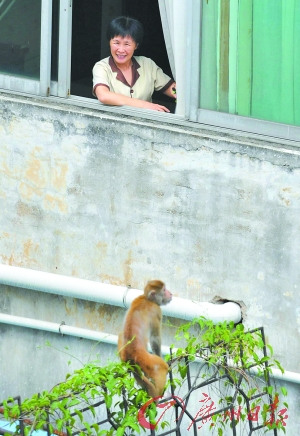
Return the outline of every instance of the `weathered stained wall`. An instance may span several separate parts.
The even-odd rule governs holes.
[[[140,289],[149,278],[162,278],[176,295],[207,302],[217,295],[227,299],[242,300],[247,308],[246,326],[250,327],[263,326],[279,360],[287,370],[299,372],[300,330],[299,280],[300,276],[300,162],[298,149],[285,144],[278,144],[189,127],[170,125],[62,105],[44,100],[35,101],[3,94],[0,98],[0,205],[0,259],[2,263],[117,284],[129,284]],[[85,361],[92,350],[103,358],[115,358],[113,347],[93,348],[93,343],[1,326],[0,365],[7,377],[0,381],[0,397],[17,394],[28,395],[59,381],[67,371],[67,357],[44,345],[47,339],[57,347],[72,346],[71,354]],[[3,286],[0,290],[0,312],[57,322],[65,321],[72,325],[117,333],[120,327],[123,310],[16,289]],[[291,388],[295,410],[300,406],[299,386]],[[165,341],[172,341],[170,331]],[[43,359],[43,375],[40,370]]]

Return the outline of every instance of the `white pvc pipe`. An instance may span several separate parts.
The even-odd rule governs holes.
[[[117,335],[110,334],[87,329],[69,326],[63,323],[54,323],[33,319],[5,314],[0,313],[0,323],[16,326],[30,328],[38,330],[46,331],[63,335],[67,335],[101,342],[116,346],[118,338]],[[282,374],[280,370],[272,367],[272,376],[283,381],[300,384],[300,374],[294,372],[286,371]],[[162,346],[162,354],[165,355],[170,353],[170,348],[167,346]],[[250,371],[256,374],[254,367]],[[173,348],[173,353],[176,353],[177,348]]]
[[[272,368],[272,371],[270,375],[271,379],[273,377],[277,379],[282,380],[286,382],[297,383],[295,384],[300,384],[300,373],[293,372],[289,371],[284,371],[284,373],[282,373],[279,369],[275,368]],[[250,372],[259,376],[258,374],[258,370],[254,369],[256,368],[252,368],[251,367]]]
[[[117,335],[110,334],[102,332],[92,330],[69,326],[64,323],[55,323],[33,319],[6,314],[0,313],[0,323],[16,326],[29,328],[39,330],[66,335],[78,337],[86,339],[93,340],[110,344],[115,345],[117,344]]]
[[[11,286],[68,297],[75,298],[128,308],[133,300],[138,296],[142,294],[140,290],[82,279],[60,275],[7,265],[0,265],[0,283]],[[240,322],[242,318],[241,308],[237,303],[229,302],[222,304],[217,304],[190,300],[177,297],[173,297],[172,301],[166,306],[162,307],[163,314],[169,316],[189,320],[202,316],[213,321],[215,323],[226,321]]]

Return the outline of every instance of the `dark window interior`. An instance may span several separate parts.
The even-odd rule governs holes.
[[[145,34],[144,42],[137,52],[137,55],[143,55],[151,58],[162,68],[164,72],[172,77],[164,40],[158,4],[158,0],[73,0],[72,43],[71,86],[71,94],[90,98],[94,98],[92,94],[92,68],[97,61],[109,55],[109,49],[108,42],[105,37],[106,27],[109,21],[116,16],[127,15],[140,20],[144,26]],[[153,101],[160,102],[168,107],[173,113],[175,104],[167,97],[160,93],[155,93],[153,97]]]
[[[58,45],[59,39],[58,41],[59,33],[59,0],[53,0],[52,5],[52,37],[51,60],[51,80],[56,81],[58,80]]]

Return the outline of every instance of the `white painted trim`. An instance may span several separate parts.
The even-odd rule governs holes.
[[[0,89],[7,90],[11,91],[12,93],[16,91],[16,92],[20,92],[26,94],[32,94],[33,99],[35,95],[40,95],[40,81],[38,80],[26,78],[23,76],[16,76],[9,74],[0,74]]]
[[[296,126],[279,123],[252,118],[220,112],[211,111],[203,109],[198,109],[197,121],[202,124],[213,126],[220,128],[225,128],[237,131],[253,133],[260,135],[265,135],[273,138],[290,140],[300,142],[300,127]]]
[[[201,37],[201,1],[197,0],[189,0],[187,4],[186,21],[187,30],[186,35],[187,39],[186,43],[187,61],[186,65],[185,94],[186,98],[185,105],[185,110],[186,118],[192,121],[196,121],[199,104],[200,88],[200,59],[201,47],[200,43]]]
[[[58,66],[58,97],[66,97],[70,95],[71,66],[71,47],[72,25],[72,0],[60,0],[59,25],[59,43]]]
[[[51,67],[51,53],[52,31],[52,0],[42,0],[41,11],[41,33],[40,56],[40,95],[44,96],[48,96],[50,93]]]

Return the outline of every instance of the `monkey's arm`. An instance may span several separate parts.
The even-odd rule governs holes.
[[[152,325],[150,335],[150,342],[151,348],[154,354],[161,357],[161,331],[160,324],[156,323]]]

